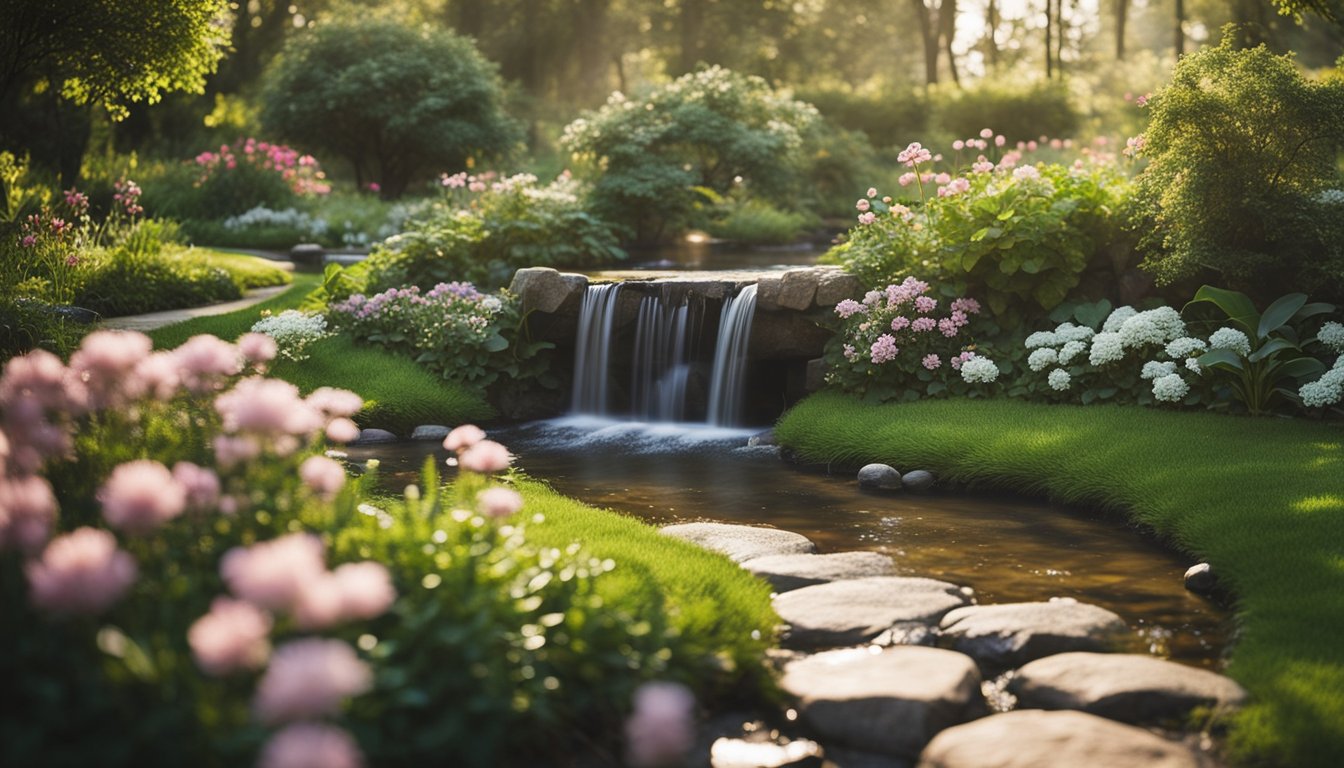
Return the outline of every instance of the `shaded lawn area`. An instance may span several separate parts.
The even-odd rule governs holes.
[[[877,461],[930,468],[946,481],[1027,492],[1065,502],[1118,510],[1189,553],[1208,561],[1235,595],[1240,632],[1227,673],[1250,690],[1253,701],[1233,722],[1229,743],[1237,759],[1295,766],[1334,766],[1344,751],[1344,476],[1344,432],[1338,426],[1276,419],[1255,419],[1115,406],[1046,406],[1002,400],[957,400],[874,406],[840,395],[825,392],[803,401],[778,422],[777,438],[807,461],[848,465]]]

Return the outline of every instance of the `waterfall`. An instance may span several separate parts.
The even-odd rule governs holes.
[[[576,345],[571,411],[582,414],[605,415],[609,412],[608,391],[608,371],[614,321],[621,283],[590,285],[582,299]]]
[[[708,423],[717,426],[733,426],[740,422],[742,409],[742,394],[745,384],[748,347],[756,302],[757,285],[752,284],[743,288],[736,297],[724,300],[715,352],[709,399]]]
[[[690,368],[689,306],[684,296],[678,304],[669,304],[662,296],[650,295],[641,300],[636,330],[631,397],[633,413],[636,417],[651,421],[681,421],[685,419],[686,390]]]

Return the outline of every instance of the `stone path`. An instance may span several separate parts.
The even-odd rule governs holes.
[[[98,324],[103,328],[144,332],[198,317],[224,314],[252,306],[288,290],[289,285],[255,289],[247,292],[244,298],[234,301],[191,308],[173,310],[137,315],[130,315],[105,319]]]

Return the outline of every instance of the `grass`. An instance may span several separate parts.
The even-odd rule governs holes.
[[[348,337],[336,335],[310,346],[311,358],[300,363],[279,359],[270,374],[294,384],[306,393],[323,385],[348,389],[361,395],[366,401],[364,409],[355,419],[363,425],[384,428],[405,437],[418,424],[435,423],[451,425],[472,421],[483,421],[493,417],[494,411],[480,395],[459,385],[445,381],[426,371],[410,359],[375,347],[357,345]],[[195,318],[149,332],[157,348],[173,348],[196,334],[210,334],[232,341],[250,329],[264,311],[278,312],[298,307],[306,295],[320,283],[320,275],[297,274],[290,289],[257,305],[226,314]]]
[[[291,273],[269,260],[255,256],[206,248],[192,248],[182,253],[184,258],[194,258],[210,266],[221,268],[228,272],[235,283],[243,290],[284,285],[291,282]]]
[[[1330,425],[1109,406],[1046,406],[1007,401],[951,400],[875,406],[827,392],[808,399],[780,419],[776,437],[806,461],[854,465],[874,461],[927,467],[949,482],[1030,492],[1065,502],[1119,510],[1173,544],[1210,563],[1235,596],[1240,631],[1227,673],[1248,689],[1253,702],[1232,720],[1228,743],[1234,758],[1245,764],[1333,767],[1344,752],[1344,503],[1344,431]]]

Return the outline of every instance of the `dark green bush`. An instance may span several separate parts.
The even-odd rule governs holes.
[[[926,95],[914,90],[900,92],[890,91],[879,94],[860,94],[850,90],[826,88],[805,88],[795,91],[795,96],[801,101],[812,104],[826,121],[844,130],[864,133],[874,147],[904,146],[919,136],[925,135],[929,127],[929,103]]]
[[[176,257],[172,254],[139,254],[119,249],[94,255],[90,266],[76,292],[75,304],[109,317],[196,306],[237,299],[243,295],[227,269],[208,265],[196,260]]]
[[[220,220],[243,213],[257,206],[279,209],[293,206],[298,197],[281,175],[246,163],[241,163],[227,172],[213,173],[202,182],[202,169],[193,161],[156,166],[144,183],[143,204],[150,215],[185,220]]]
[[[986,79],[965,88],[939,89],[930,99],[935,124],[944,132],[958,138],[976,137],[985,127],[1003,135],[1012,143],[1037,139],[1042,135],[1059,138],[1072,136],[1079,125],[1079,116],[1064,85],[1057,82],[1015,80]]]

